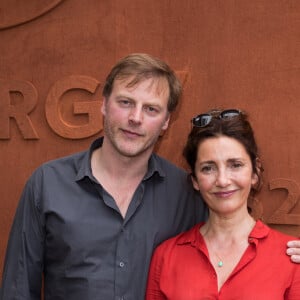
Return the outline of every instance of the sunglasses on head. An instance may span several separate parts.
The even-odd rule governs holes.
[[[239,110],[235,109],[227,109],[229,110],[218,111],[214,111],[210,113],[200,114],[195,117],[191,120],[194,127],[204,127],[208,126],[212,119],[215,118],[224,119],[228,119],[233,118],[242,114],[243,113]]]

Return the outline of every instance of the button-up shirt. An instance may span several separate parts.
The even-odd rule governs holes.
[[[153,249],[164,240],[190,227],[205,217],[206,212],[203,203],[192,187],[185,172],[154,153],[150,158],[147,172],[134,194],[125,217],[123,218],[113,198],[94,177],[91,170],[91,155],[94,150],[102,145],[102,138],[95,141],[89,150],[43,164],[35,171],[26,184],[16,213],[9,240],[5,262],[2,287],[2,299],[34,300],[41,299],[42,279],[44,277],[44,300],[140,300],[144,299],[148,270]]]
[[[300,300],[300,265],[291,262],[289,256],[285,255],[287,241],[295,238],[271,229],[258,220],[249,237],[249,245],[242,257],[219,291],[218,290],[217,275],[214,268],[210,262],[208,251],[204,240],[199,230],[201,225],[197,225],[189,231],[171,239],[163,243],[156,249],[151,262],[146,300],[270,300]]]

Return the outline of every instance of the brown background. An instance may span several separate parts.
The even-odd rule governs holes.
[[[185,0],[101,0],[65,0],[31,1],[0,0],[0,185],[1,189],[0,208],[0,268],[2,269],[8,234],[19,197],[25,182],[35,168],[45,161],[85,149],[95,137],[100,135],[102,118],[99,109],[103,81],[111,66],[120,58],[132,52],[146,52],[166,60],[178,73],[184,84],[184,97],[179,109],[175,112],[171,126],[159,144],[157,152],[184,167],[181,151],[190,127],[189,119],[196,114],[214,107],[228,108],[237,107],[249,112],[256,134],[265,168],[265,184],[261,194],[253,202],[254,214],[274,227],[291,234],[300,235],[299,174],[299,160],[300,130],[298,124],[300,109],[300,1],[296,0]]]

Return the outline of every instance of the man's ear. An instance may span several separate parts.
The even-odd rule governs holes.
[[[106,114],[106,104],[107,100],[106,97],[103,97],[102,101],[101,110],[101,111],[104,117]]]
[[[162,127],[162,130],[166,130],[168,128],[170,120],[170,114],[169,112],[164,123]]]

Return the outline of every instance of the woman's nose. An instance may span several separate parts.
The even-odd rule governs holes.
[[[216,177],[216,185],[222,187],[226,186],[228,185],[230,181],[230,177],[227,171],[225,170],[219,170],[219,171]]]

